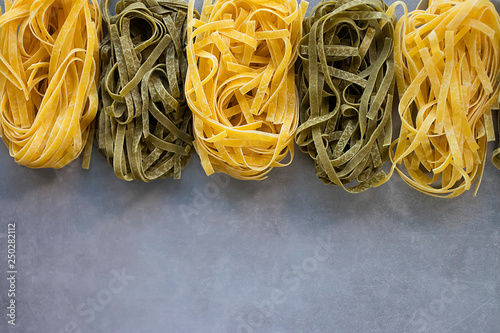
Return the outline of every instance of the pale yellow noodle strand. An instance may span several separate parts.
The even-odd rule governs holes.
[[[272,168],[288,165],[293,158],[293,139],[298,123],[298,103],[294,77],[294,64],[298,54],[297,47],[302,35],[302,20],[307,8],[307,2],[302,2],[300,7],[295,0],[284,0],[279,2],[254,0],[206,0],[200,20],[193,19],[194,1],[190,1],[187,54],[189,66],[185,87],[188,104],[193,112],[194,146],[200,157],[202,165],[207,175],[217,172],[224,172],[238,179],[263,179]],[[281,161],[290,154],[288,164]]]
[[[97,110],[97,84],[99,65],[99,43],[101,31],[101,17],[98,5],[87,0],[21,0],[13,2],[6,1],[6,11],[0,18],[0,134],[10,153],[17,163],[33,168],[61,168],[77,158],[87,145],[83,167],[88,168],[93,129],[93,123]]]
[[[497,78],[500,68],[500,18],[492,3],[486,0],[430,0],[426,11],[420,8],[408,14],[405,4],[399,1],[391,6],[403,5],[405,13],[396,26],[395,50],[396,78],[400,97],[399,114],[402,123],[399,138],[392,143],[391,149],[392,171],[396,170],[407,184],[430,196],[453,198],[461,194],[476,183],[476,195],[483,173],[488,141],[494,140],[491,108],[499,96],[500,88]]]

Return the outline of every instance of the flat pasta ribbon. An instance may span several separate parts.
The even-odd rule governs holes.
[[[177,179],[181,177],[181,171],[188,163],[192,150],[191,114],[187,106],[183,86],[187,69],[187,61],[185,56],[187,3],[179,0],[157,0],[121,1],[116,4],[116,15],[112,16],[109,10],[111,0],[104,0],[103,16],[107,33],[100,48],[103,65],[100,90],[101,101],[98,128],[98,139],[100,151],[104,154],[118,177],[128,181],[133,180],[148,181],[172,176]]]
[[[188,104],[193,112],[195,147],[207,176],[216,172],[224,172],[236,178],[246,180],[262,180],[272,168],[288,165],[293,160],[293,139],[298,123],[298,106],[294,75],[294,63],[297,57],[297,47],[302,34],[301,22],[307,8],[307,1],[298,6],[296,0],[271,1],[247,0],[205,0],[200,20],[193,19],[194,0],[190,2],[187,52],[189,67],[185,87]],[[288,154],[290,158],[289,163],[280,163]]]
[[[393,142],[391,150],[392,170],[396,169],[406,183],[418,190],[431,196],[453,198],[469,189],[477,180],[476,195],[483,174],[488,142],[495,139],[490,106],[498,99],[500,88],[497,78],[500,68],[500,18],[492,3],[487,0],[430,0],[426,10],[416,10],[408,14],[404,4],[405,15],[400,19],[396,27],[395,54],[396,76],[400,98],[399,115],[402,123],[399,138]],[[403,163],[405,172],[398,166]]]
[[[492,162],[495,167],[500,170],[500,141],[499,139],[498,147],[493,151],[492,158]],[[498,119],[497,120],[497,127],[500,131],[500,115],[497,115]],[[495,104],[492,108],[494,109],[498,109],[499,107],[498,102],[496,106]]]
[[[10,153],[17,163],[31,168],[61,168],[77,158],[85,148],[83,167],[88,169],[94,128],[93,121],[97,112],[97,85],[99,65],[99,41],[101,33],[101,19],[99,7],[92,1],[84,0],[19,0],[15,1],[5,0],[5,13],[0,16],[0,96],[1,100],[0,113],[0,134]]]
[[[296,142],[302,151],[309,154],[314,161],[316,174],[325,183],[339,186],[351,193],[361,192],[387,179],[386,175],[381,169],[383,163],[389,160],[389,147],[392,140],[392,126],[391,115],[395,81],[394,76],[393,42],[395,18],[392,11],[387,13],[388,7],[382,0],[363,0],[329,1],[323,0],[315,7],[304,21],[304,36],[300,43],[300,65],[298,69],[299,90],[301,102],[300,109],[300,123],[296,136]],[[345,186],[354,182],[355,186]]]

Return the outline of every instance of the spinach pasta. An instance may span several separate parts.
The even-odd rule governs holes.
[[[394,74],[393,46],[394,24],[393,14],[382,0],[363,0],[337,1],[320,1],[304,21],[304,35],[299,46],[300,61],[298,71],[300,101],[300,122],[296,136],[297,145],[314,160],[316,174],[324,183],[336,185],[351,193],[362,192],[387,178],[381,166],[389,159],[389,148],[392,138],[392,128],[391,117],[395,79]]]
[[[107,33],[101,46],[102,70],[100,93],[101,101],[97,136],[100,150],[105,156],[119,178],[126,180],[138,180],[148,182],[155,179],[169,177],[180,178],[182,170],[190,159],[192,148],[191,114],[187,107],[183,86],[187,68],[185,52],[186,34],[187,3],[179,0],[155,0],[119,1],[116,6],[116,15],[110,15],[110,0],[104,0],[103,16]]]

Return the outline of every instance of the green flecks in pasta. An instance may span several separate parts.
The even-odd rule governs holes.
[[[180,178],[182,170],[189,161],[192,149],[192,136],[191,113],[187,106],[183,88],[187,67],[187,62],[185,54],[187,18],[187,3],[175,0],[155,0],[121,1],[116,5],[116,15],[110,15],[110,0],[103,0],[103,12],[104,28],[108,30],[100,49],[102,61],[100,95],[100,111],[98,127],[98,135],[99,149],[107,158],[115,173],[119,178],[127,180],[138,180],[148,182],[155,179],[169,177]]]
[[[392,126],[391,119],[394,85],[393,39],[395,17],[391,14],[386,13],[388,6],[382,1],[354,0],[350,1],[321,1],[304,21],[304,35],[300,44],[300,64],[298,70],[299,93],[301,101],[300,112],[300,123],[296,136],[296,141],[302,151],[309,154],[314,161],[316,174],[324,183],[337,185],[352,193],[361,192],[373,186],[386,178],[386,174],[381,170],[383,163],[389,160],[389,148],[392,136]]]

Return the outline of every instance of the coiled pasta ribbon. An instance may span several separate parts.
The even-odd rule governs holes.
[[[451,198],[460,195],[477,181],[476,194],[483,174],[488,141],[495,140],[490,106],[498,99],[500,88],[497,78],[500,68],[500,18],[492,3],[487,0],[448,0],[430,1],[426,10],[416,10],[408,14],[404,3],[405,14],[399,21],[396,27],[395,55],[396,75],[400,98],[399,113],[402,124],[399,138],[393,142],[391,152],[393,167],[410,186],[428,195]],[[405,173],[399,166],[403,162]]]
[[[492,163],[496,168],[500,170],[500,142],[499,140],[497,148],[493,151],[492,158]],[[500,116],[498,116],[497,123],[497,127],[500,131]],[[498,102],[495,106],[495,103],[492,108],[497,109],[499,108]]]
[[[183,88],[187,67],[187,61],[185,57],[187,2],[175,0],[146,0],[118,2],[114,17],[109,12],[110,0],[104,0],[103,15],[107,32],[101,47],[101,56],[103,60],[103,68],[100,91],[101,101],[98,130],[99,147],[118,177],[125,180],[138,180],[148,182],[152,180],[172,176],[177,179],[181,177],[181,171],[189,161],[192,149],[191,113],[188,109]]]
[[[294,63],[297,57],[297,47],[302,34],[301,22],[307,8],[307,1],[298,6],[295,0],[227,0],[205,1],[200,21],[193,19],[194,0],[190,2],[187,52],[189,66],[185,89],[188,103],[193,113],[195,148],[200,157],[205,172],[209,175],[215,171],[224,172],[235,178],[261,180],[272,168],[286,166],[293,160],[293,139],[298,122],[298,107],[294,76]],[[290,159],[289,163],[280,163],[289,153]]]
[[[381,0],[364,0],[328,1],[322,0],[304,21],[305,34],[300,43],[299,91],[301,100],[300,113],[300,123],[296,136],[296,141],[302,151],[309,154],[314,161],[316,174],[324,183],[337,185],[352,193],[362,192],[386,178],[386,174],[380,170],[384,162],[389,161],[389,147],[392,140],[392,125],[391,118],[394,89],[394,75],[393,42],[395,18],[392,11],[387,13],[388,6]],[[355,181],[356,185],[347,187],[347,185]]]
[[[6,11],[0,18],[0,96],[1,100],[0,113],[0,133],[11,155],[17,163],[32,168],[61,168],[77,158],[86,145],[83,167],[89,168],[93,123],[97,110],[97,84],[99,64],[98,50],[101,17],[98,6],[87,0],[18,0],[13,2],[8,0],[4,2]]]

